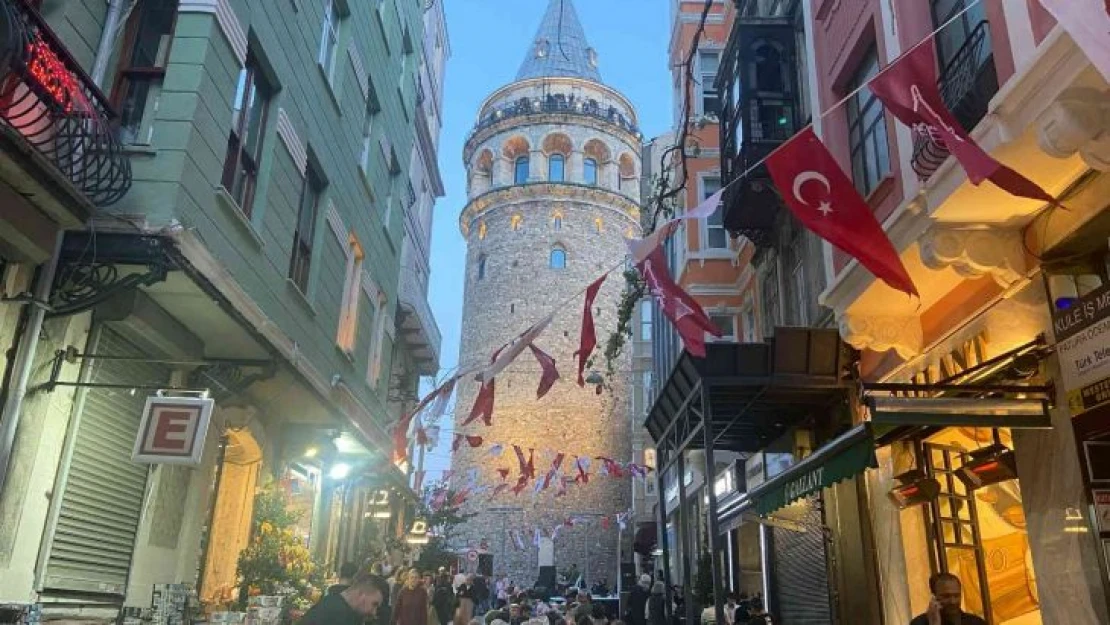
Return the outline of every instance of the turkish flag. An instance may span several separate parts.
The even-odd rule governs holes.
[[[858,260],[866,268],[893,288],[914,295],[918,293],[898,254],[868,205],[824,145],[809,127],[794,136],[768,157],[766,165],[787,206],[804,226]]]
[[[935,70],[936,53],[933,40],[929,39],[897,60],[893,65],[872,79],[868,87],[893,115],[916,132],[925,134],[939,141],[962,166],[973,184],[978,185],[987,180],[1016,196],[1057,204],[1056,200],[1036,184],[993,158],[972,139],[947,108],[939,92]]]
[[[468,416],[460,426],[466,426],[481,417],[483,422],[488,426],[492,425],[491,419],[494,407],[495,387],[495,379],[491,378],[487,382],[482,384],[477,395],[473,406]]]
[[[537,347],[533,343],[528,346],[541,367],[542,373],[537,392],[537,399],[542,398],[551,388],[555,382],[560,378],[554,358]]]
[[[581,387],[585,385],[583,374],[588,358],[596,346],[596,333],[593,316],[593,303],[596,298],[601,287],[608,275],[608,272],[591,283],[586,289],[582,323],[580,335],[580,347],[573,355],[579,359],[577,383]]]
[[[674,281],[670,274],[667,261],[662,247],[657,247],[636,265],[646,284],[648,293],[655,299],[663,313],[673,324],[680,336],[687,351],[692,355],[698,357],[705,357],[705,332],[720,338],[721,332],[710,320],[700,305]]]

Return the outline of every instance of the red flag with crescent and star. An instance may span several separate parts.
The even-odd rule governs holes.
[[[657,302],[662,312],[671,322],[681,338],[685,348],[693,357],[705,357],[705,333],[720,337],[722,333],[712,322],[699,304],[674,281],[670,274],[662,246],[656,248],[636,265],[646,284],[646,290]]]
[[[918,292],[894,247],[864,199],[824,145],[813,132],[811,126],[797,134],[769,156],[766,165],[787,206],[805,227],[856,259],[866,268],[893,288],[917,296]]]
[[[1035,183],[996,160],[975,142],[946,107],[937,85],[935,66],[936,53],[934,41],[930,39],[907,53],[888,68],[870,81],[869,88],[892,115],[916,132],[930,136],[948,150],[958,161],[973,184],[978,185],[987,180],[1016,196],[1057,204],[1054,198]]]

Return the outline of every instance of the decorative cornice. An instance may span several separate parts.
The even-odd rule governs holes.
[[[1084,87],[1076,87],[1064,91],[1036,120],[1039,145],[1045,153],[1056,158],[1065,159],[1078,152],[1085,163],[1092,168],[1101,171],[1110,172],[1110,92]]]
[[[554,125],[563,125],[572,124],[611,134],[619,138],[638,153],[642,145],[641,139],[631,132],[615,123],[609,122],[595,116],[568,111],[561,112],[539,112],[526,115],[507,117],[503,120],[472,133],[464,145],[463,160],[468,163],[477,147],[493,136],[515,128],[547,124]]]
[[[459,218],[461,232],[466,237],[472,222],[490,209],[515,202],[532,200],[549,201],[570,201],[605,206],[617,211],[639,224],[640,216],[640,205],[627,196],[599,187],[568,183],[537,182],[498,188],[486,192],[472,199],[462,211]]]
[[[1023,277],[1025,269],[1024,252],[1019,231],[1014,229],[993,228],[989,229],[971,229],[947,226],[938,224],[929,229],[920,240],[920,255],[925,266],[937,270],[950,267],[965,278],[976,278],[988,274],[1004,289]]]
[[[619,101],[632,115],[633,124],[637,122],[634,108],[630,100],[618,91],[607,85],[589,80],[572,77],[545,77],[543,78],[534,78],[512,82],[495,91],[484,100],[479,108],[480,115],[485,115],[491,103],[496,101],[507,92],[533,86],[542,86],[546,88],[555,85],[565,84],[601,92]]]
[[[297,166],[302,176],[306,175],[307,165],[307,150],[304,144],[300,139],[285,109],[279,107],[277,119],[277,132],[287,150]]]
[[[217,23],[241,65],[245,65],[248,43],[245,31],[227,0],[180,0],[177,13],[205,13],[215,15]]]
[[[873,351],[880,352],[892,349],[905,360],[921,353],[923,342],[923,332],[919,318],[915,315],[859,315],[848,313],[836,315],[840,334],[844,341],[856,349],[869,349]]]

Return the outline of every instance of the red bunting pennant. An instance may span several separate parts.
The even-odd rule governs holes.
[[[906,54],[870,81],[869,89],[897,119],[911,128],[935,138],[958,160],[973,184],[978,185],[987,179],[1013,195],[1046,202],[1055,205],[1058,201],[1037,185],[1012,169],[998,162],[979,146],[962,127],[945,105],[937,84],[935,64],[936,54],[934,40],[930,38]]]
[[[577,475],[574,479],[575,483],[579,483],[588,484],[589,480],[589,475],[586,471],[584,465],[584,459],[580,457],[576,456],[575,463],[577,470]]]
[[[551,467],[546,476],[543,485],[543,489],[547,489],[552,479],[556,476],[566,454],[560,452],[556,454]]]
[[[476,448],[482,445],[484,441],[483,437],[479,435],[466,435],[465,439],[468,445],[472,448]]]
[[[453,440],[451,449],[452,453],[457,452],[460,447],[462,442],[464,438],[464,435],[460,433],[454,433]]]
[[[494,408],[495,384],[495,379],[491,379],[481,386],[469,415],[460,426],[464,426],[468,425],[480,417],[485,425],[489,426],[493,424],[491,419]]]
[[[588,359],[596,346],[597,341],[593,313],[593,304],[601,287],[608,275],[608,272],[597,279],[587,287],[585,296],[579,348],[574,354],[578,359],[578,372],[577,381],[580,388],[585,385],[583,373]]]
[[[493,491],[491,497],[497,496],[510,487],[507,483],[503,483],[496,486]]]
[[[610,525],[610,520],[609,516],[605,516],[601,517],[601,528],[606,530],[609,529]]]
[[[610,458],[600,456],[595,458],[603,463],[604,470],[607,475],[611,477],[620,478],[624,476],[624,472],[622,469],[620,464]]]
[[[541,366],[542,372],[541,379],[537,391],[537,399],[541,399],[551,388],[556,381],[560,378],[554,358],[541,350],[533,344],[529,344],[529,348]]]
[[[521,476],[527,480],[535,477],[534,456],[534,449],[529,448],[529,456],[527,461],[525,461],[522,448],[517,445],[513,445],[514,451],[517,457]]]
[[[705,357],[705,332],[720,338],[721,332],[711,321],[700,305],[674,281],[670,274],[663,248],[659,247],[650,253],[637,267],[647,286],[647,290],[659,305],[662,312],[671,322],[680,336],[687,351],[695,357]]]
[[[528,477],[523,475],[518,478],[517,484],[510,490],[515,494],[519,495],[524,489],[528,483]]]
[[[508,468],[498,468],[497,471],[500,475],[502,479],[503,480],[507,479],[508,474],[510,473],[510,469]]]

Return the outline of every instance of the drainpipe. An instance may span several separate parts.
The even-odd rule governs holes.
[[[64,231],[58,231],[52,256],[41,268],[34,288],[33,301],[24,305],[31,307],[25,328],[20,338],[15,356],[11,364],[13,375],[6,399],[0,413],[0,493],[3,492],[11,460],[15,437],[17,431],[38,342],[59,258]]]
[[[94,63],[90,76],[97,86],[102,88],[110,60],[114,52],[115,44],[121,18],[128,0],[108,0],[108,6],[105,16],[104,24],[98,44]]]

